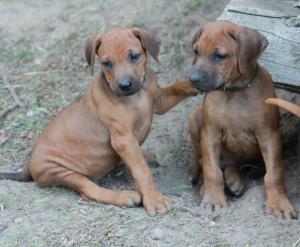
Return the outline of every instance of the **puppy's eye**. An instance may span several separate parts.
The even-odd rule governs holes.
[[[111,69],[113,65],[111,61],[107,60],[108,61],[103,61],[102,64],[105,68],[110,69]]]
[[[224,60],[229,56],[226,54],[214,54],[213,56],[213,60],[217,62],[219,62]]]
[[[129,58],[131,62],[136,63],[139,59],[141,55],[140,53],[133,53],[133,52],[129,54]]]

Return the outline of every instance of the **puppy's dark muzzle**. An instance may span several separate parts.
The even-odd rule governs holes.
[[[130,80],[123,80],[119,83],[119,87],[122,91],[127,92],[131,90],[133,86],[133,82]]]
[[[193,70],[190,74],[189,79],[193,86],[199,90],[202,91],[210,91],[216,89],[217,87],[215,80],[207,73],[203,71],[199,70]]]
[[[134,94],[139,91],[141,87],[141,83],[135,80],[129,79],[122,79],[124,80],[120,80],[119,85],[119,92],[120,96],[129,96]]]

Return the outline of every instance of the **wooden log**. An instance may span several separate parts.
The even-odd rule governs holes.
[[[217,19],[232,21],[240,25],[248,26],[257,30],[267,37],[269,44],[260,60],[261,64],[268,69],[272,76],[275,84],[278,87],[290,90],[300,93],[300,9],[297,1],[279,0],[231,0],[220,17]]]

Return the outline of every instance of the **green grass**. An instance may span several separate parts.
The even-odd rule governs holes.
[[[28,79],[24,78],[23,83],[18,91],[21,99],[24,103],[24,108],[17,108],[7,116],[8,117],[0,122],[0,128],[8,138],[5,144],[1,145],[0,154],[1,163],[5,164],[14,160],[13,156],[16,155],[19,157],[23,155],[29,151],[36,137],[40,134],[42,130],[58,112],[71,103],[75,99],[84,92],[86,85],[90,82],[89,73],[82,73],[74,77],[73,72],[50,73],[48,77],[35,76]],[[11,97],[5,90],[1,90],[1,95],[3,92],[3,104],[1,108],[3,109],[13,103]],[[25,137],[31,132],[35,134],[33,140],[29,140]],[[89,79],[85,78],[86,75]]]
[[[49,54],[48,56],[54,53],[60,52],[60,54],[63,53],[67,53],[71,51],[73,46],[79,43],[79,41],[83,39],[83,37],[78,33],[70,33],[68,36],[62,39],[58,40],[50,45],[49,46],[47,49],[47,50]]]
[[[13,44],[4,44],[0,51],[0,60],[8,68],[14,68],[14,74],[10,74],[12,79],[11,83],[24,105],[22,108],[16,108],[3,119],[0,120],[0,128],[9,139],[0,147],[0,156],[1,164],[10,167],[21,166],[27,161],[27,155],[30,151],[33,144],[37,137],[53,117],[80,95],[84,93],[86,87],[91,81],[90,73],[84,70],[84,65],[82,57],[82,43],[84,39],[77,33],[71,33],[65,38],[56,41],[49,45],[43,54],[34,47],[28,38],[22,38]],[[14,101],[7,88],[0,86],[0,110],[1,111],[6,109],[12,105]],[[36,65],[33,61],[37,58],[41,61],[41,65]],[[31,133],[35,134],[31,140],[26,137]],[[0,85],[3,83],[2,75],[0,75]],[[29,72],[29,76],[25,74]]]
[[[201,8],[205,9],[213,5],[216,0],[191,0],[182,8],[181,12],[183,16],[187,16],[190,12],[198,10]]]
[[[0,50],[0,61],[7,64],[18,64],[32,62],[34,59],[39,53],[38,49],[35,48],[32,44],[30,40],[26,38],[22,38],[19,40],[14,44],[13,45],[9,44],[6,45],[10,48],[3,49],[4,45]]]

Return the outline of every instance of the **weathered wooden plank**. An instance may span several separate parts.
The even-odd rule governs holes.
[[[289,87],[300,91],[300,10],[297,6],[300,1],[270,0],[231,0],[220,17],[221,20],[229,20],[241,25],[247,26],[257,30],[266,36],[269,41],[269,45],[260,60],[261,64],[268,69],[272,76],[275,83],[279,84],[283,84],[284,87]]]
[[[231,1],[227,7],[228,7],[229,11],[233,12],[244,13],[252,15],[269,17],[274,18],[296,17],[300,14],[297,8],[297,1],[281,0],[234,0],[236,1]]]

